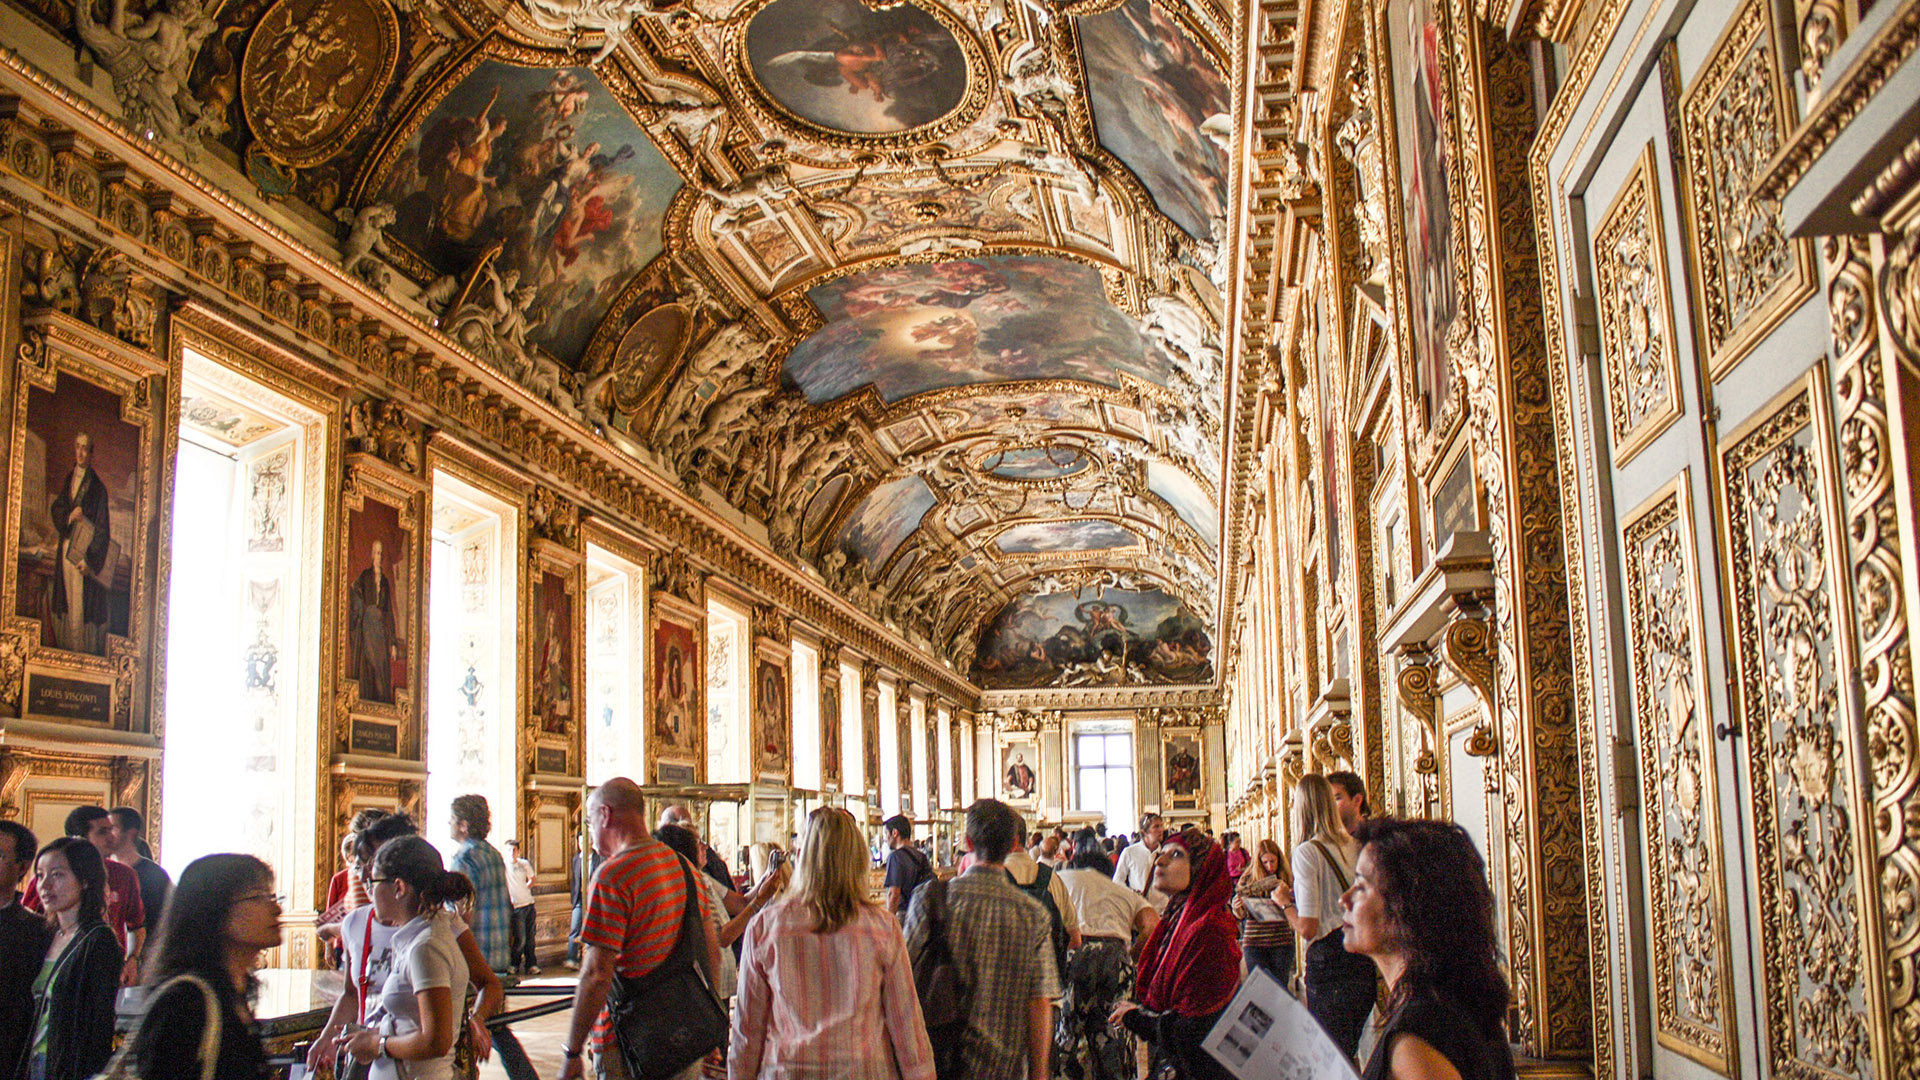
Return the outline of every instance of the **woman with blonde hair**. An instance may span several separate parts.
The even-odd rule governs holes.
[[[1354,1057],[1366,1020],[1376,998],[1377,973],[1371,962],[1345,951],[1340,898],[1351,886],[1360,845],[1345,828],[1328,779],[1311,773],[1299,781],[1293,806],[1294,835],[1301,840],[1292,854],[1294,903],[1282,908],[1299,940],[1307,942],[1305,981],[1308,1009],[1349,1057]]]
[[[1287,863],[1277,843],[1270,838],[1258,841],[1256,856],[1237,882],[1230,910],[1240,922],[1240,940],[1243,957],[1249,970],[1263,968],[1285,987],[1290,979],[1296,954],[1296,936],[1286,918],[1263,919],[1245,903],[1249,899],[1269,900],[1283,907],[1292,903],[1294,897]]]
[[[840,808],[819,808],[809,815],[800,837],[793,878],[787,892],[749,925],[744,938],[728,1059],[728,1080],[799,1080],[824,1076],[846,1080],[934,1080],[935,1068],[903,937],[895,919],[867,898],[870,847],[852,816]]]

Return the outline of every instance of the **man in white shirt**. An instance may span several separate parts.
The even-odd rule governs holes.
[[[1116,863],[1113,878],[1127,888],[1143,895],[1158,913],[1163,913],[1170,897],[1152,887],[1154,860],[1167,830],[1164,820],[1159,814],[1149,812],[1141,816],[1139,841],[1127,847],[1121,854]]]
[[[521,856],[518,839],[507,839],[506,875],[511,909],[510,926],[511,934],[510,963],[514,972],[529,975],[539,975],[542,971],[535,961],[535,900],[531,888],[534,875],[530,862]]]

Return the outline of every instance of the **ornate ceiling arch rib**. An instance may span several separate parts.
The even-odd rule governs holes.
[[[181,58],[192,106],[154,129],[165,146],[286,206],[305,229],[334,222],[344,268],[427,318],[485,368],[547,399],[619,449],[672,475],[690,493],[764,523],[770,544],[975,678],[1036,685],[1213,681],[1209,652],[1221,564],[1225,244],[1233,146],[1228,11],[1213,1],[910,0],[880,8],[849,0],[232,0],[212,11],[171,10],[180,0],[126,0],[136,14],[168,11],[201,43]],[[27,0],[55,33],[74,25],[67,0]],[[80,41],[104,61],[114,41]]]

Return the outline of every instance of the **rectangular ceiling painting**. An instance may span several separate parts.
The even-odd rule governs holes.
[[[1205,626],[1178,600],[1159,589],[1142,591],[1109,589],[1101,593],[1030,595],[1012,600],[993,620],[982,635],[971,678],[987,689],[1208,683],[1213,679],[1210,636]]]

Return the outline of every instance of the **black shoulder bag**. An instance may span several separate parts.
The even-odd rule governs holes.
[[[703,934],[700,922],[698,884],[682,859],[687,895],[686,910],[676,948],[655,969],[635,979],[615,974],[608,1005],[619,1053],[632,1080],[668,1080],[728,1041],[729,1027],[728,1015],[714,994],[698,960]]]
[[[967,998],[948,937],[949,920],[946,899],[946,883],[936,876],[920,885],[916,901],[923,905],[929,931],[927,943],[913,963],[915,985],[934,1058],[937,1080],[956,1080],[960,1074],[959,1050],[967,1022],[968,1007]]]

